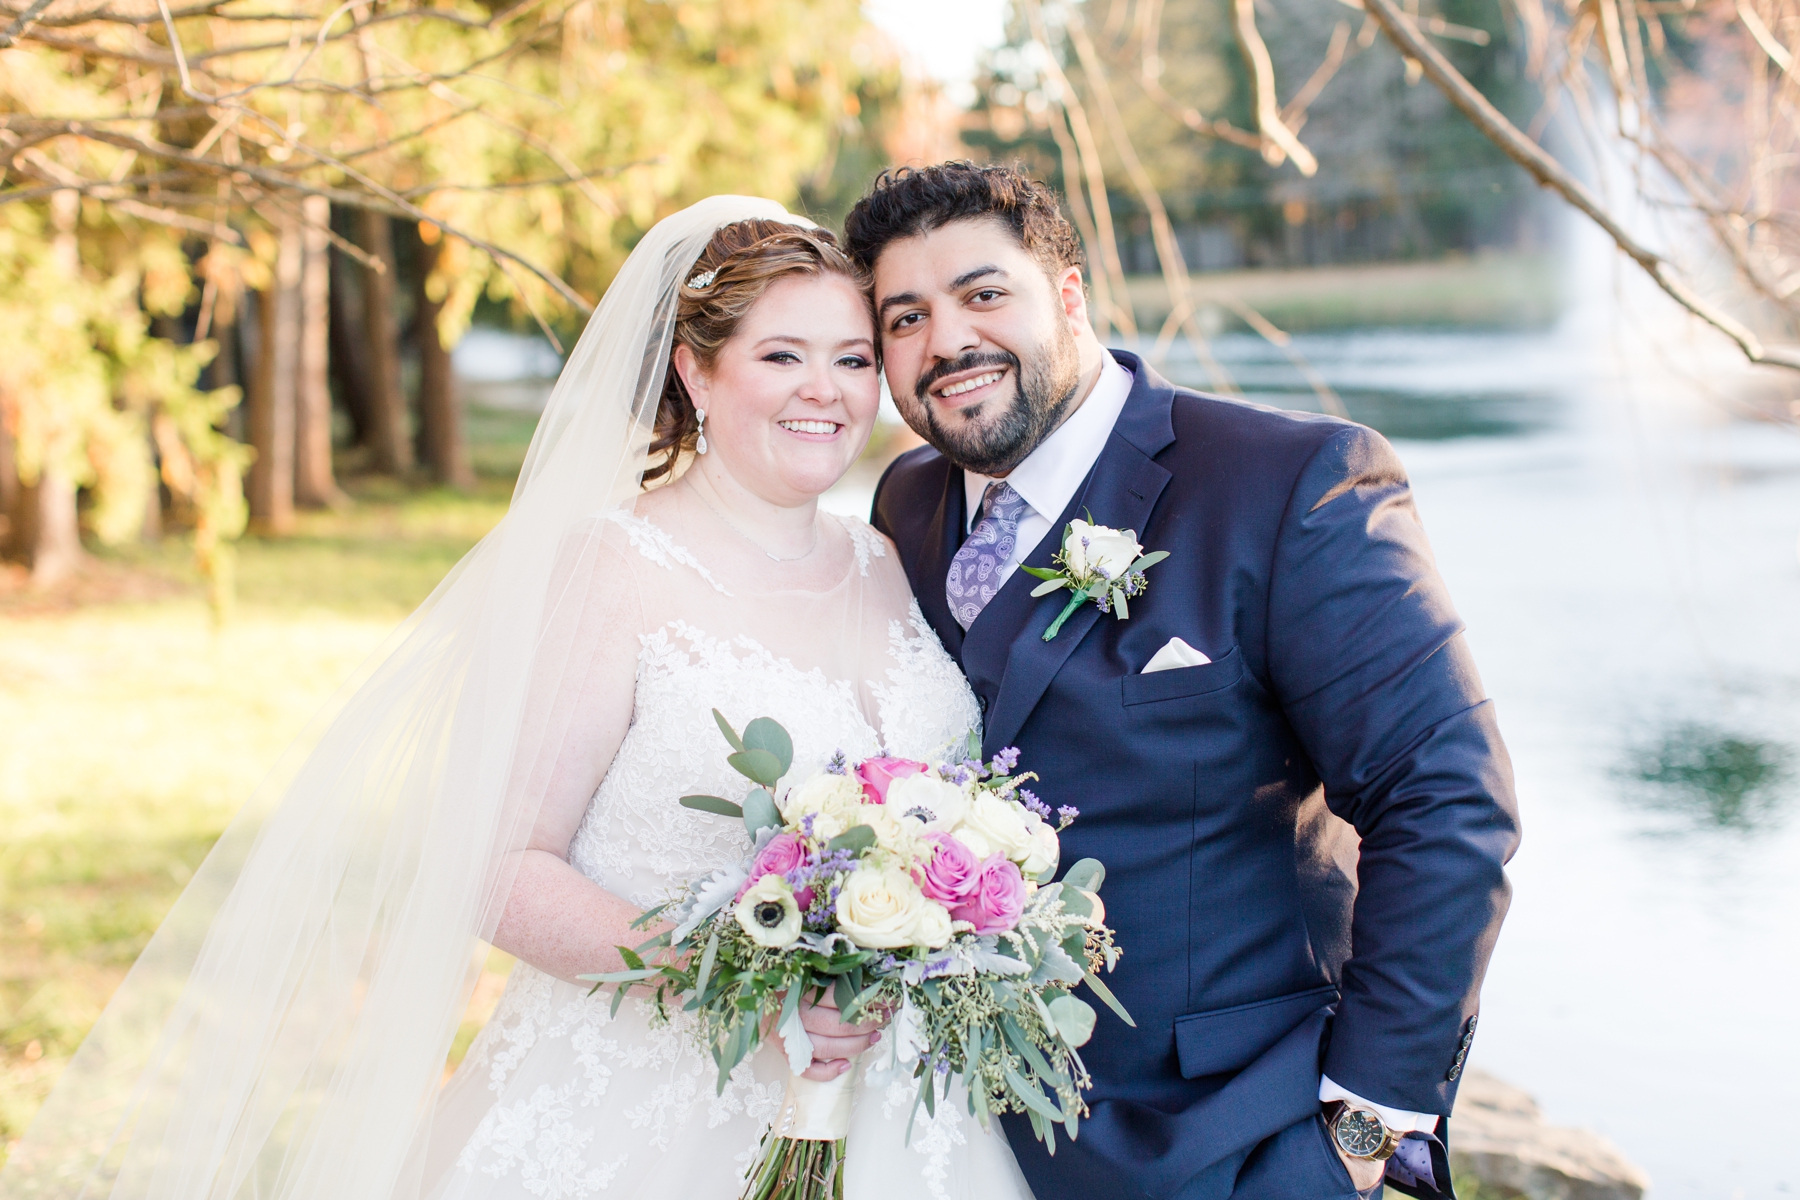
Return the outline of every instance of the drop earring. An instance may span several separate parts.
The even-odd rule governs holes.
[[[696,453],[703,455],[708,452],[708,445],[704,430],[704,425],[706,417],[705,409],[696,408],[697,424],[697,438],[695,447]]]

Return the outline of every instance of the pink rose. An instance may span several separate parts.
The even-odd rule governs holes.
[[[738,900],[759,879],[766,875],[785,875],[807,862],[804,842],[797,835],[790,833],[781,833],[772,838],[758,853],[738,894]]]
[[[996,853],[982,863],[974,887],[965,902],[951,909],[952,919],[969,922],[977,934],[990,934],[1009,930],[1015,926],[1021,914],[1026,894],[1024,879],[1018,867],[1002,855]]]
[[[976,885],[982,864],[963,842],[946,834],[927,834],[923,840],[935,843],[935,852],[921,873],[920,886],[925,897],[953,907],[966,900]]]
[[[857,767],[857,777],[862,782],[864,803],[884,804],[888,788],[893,780],[922,774],[929,769],[926,763],[890,757],[878,757],[866,760]]]

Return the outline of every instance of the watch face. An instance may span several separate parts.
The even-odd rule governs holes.
[[[1387,1129],[1377,1114],[1366,1109],[1346,1108],[1337,1119],[1333,1129],[1335,1139],[1344,1152],[1352,1157],[1367,1158],[1379,1153],[1387,1139]]]

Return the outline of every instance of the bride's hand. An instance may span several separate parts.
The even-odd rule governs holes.
[[[821,1082],[834,1079],[850,1069],[852,1059],[865,1051],[879,1039],[882,1021],[871,1020],[861,1024],[845,1024],[834,1000],[828,993],[817,1006],[803,999],[800,1006],[801,1021],[813,1044],[814,1055],[812,1065],[802,1074],[806,1078]]]

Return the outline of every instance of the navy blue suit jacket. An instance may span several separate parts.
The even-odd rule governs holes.
[[[1112,352],[1135,376],[1131,394],[1089,477],[1026,564],[1049,567],[1067,521],[1088,512],[1096,523],[1136,530],[1145,549],[1169,551],[1123,621],[1084,605],[1049,643],[1040,638],[1065,599],[1029,597],[1036,579],[1017,571],[965,634],[949,615],[944,578],[966,527],[963,473],[930,447],[902,454],[877,487],[873,523],[894,540],[926,616],[965,671],[984,710],[986,753],[1015,744],[1044,801],[1082,810],[1063,838],[1063,863],[1094,856],[1108,869],[1103,895],[1124,956],[1109,982],[1138,1024],[1134,1030],[1103,1009],[1084,1058],[1094,1078],[1090,1118],[1049,1157],[1022,1120],[1008,1122],[1009,1139],[1039,1200],[1229,1195],[1240,1164],[1261,1141],[1316,1114],[1319,1073],[1378,1103],[1449,1116],[1482,977],[1510,896],[1502,866],[1518,844],[1518,822],[1508,757],[1392,448],[1377,432],[1338,419],[1280,411],[1174,388],[1129,353]],[[1211,663],[1141,675],[1149,658],[1174,636],[1207,653]]]

